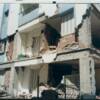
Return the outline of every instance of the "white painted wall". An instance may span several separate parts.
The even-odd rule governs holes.
[[[74,17],[69,20],[67,19],[71,16],[67,17],[67,15],[66,15],[62,17],[61,28],[61,36],[63,36],[71,34],[75,32],[75,17]]]
[[[86,10],[88,9],[89,5],[90,4],[75,4],[75,17],[76,27],[80,24],[82,20],[82,16],[85,14],[86,14]]]
[[[74,7],[74,18],[70,19],[71,20],[65,21],[69,18],[66,17],[67,15],[64,17],[62,17],[61,30],[61,35],[63,36],[67,35],[71,33],[74,33],[75,31],[75,27],[77,27],[82,21],[82,16],[87,12],[85,11],[89,8],[89,4],[75,4]]]
[[[3,14],[3,8],[4,4],[0,4],[0,30],[1,32],[1,27]]]
[[[75,32],[75,27],[76,27],[80,24],[82,20],[82,16],[85,14],[87,9],[88,9],[89,5],[87,4],[75,4],[74,7],[74,17],[72,19],[68,20],[67,19],[71,16],[68,17],[67,15],[62,17],[61,30],[61,35],[64,36]],[[66,20],[67,20],[67,21],[66,22]]]
[[[40,4],[39,7],[39,13],[43,12],[48,16],[50,17],[56,14],[57,8],[56,4]]]
[[[8,21],[8,36],[9,36],[15,33],[16,31],[17,28],[18,30],[18,22],[19,12],[20,4],[10,4],[9,16]]]

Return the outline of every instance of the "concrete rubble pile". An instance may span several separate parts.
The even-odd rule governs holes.
[[[22,98],[29,99],[33,98],[33,99],[38,97],[39,98],[46,98],[44,99],[49,98],[53,99],[51,98],[60,99],[75,99],[79,98],[79,89],[74,86],[69,86],[71,87],[64,85],[66,84],[59,84],[56,88],[48,85],[46,84],[41,84],[38,89],[37,87],[32,93],[28,94],[27,95],[24,91],[22,94],[17,94],[19,95],[15,98]]]

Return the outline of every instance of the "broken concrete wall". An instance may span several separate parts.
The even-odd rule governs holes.
[[[13,54],[14,58],[14,59],[18,59],[18,56],[21,55],[25,55],[26,51],[26,43],[28,40],[27,39],[27,35],[25,34],[16,33],[14,41],[14,56]]]
[[[40,47],[40,43],[41,35],[39,30],[31,33],[29,33],[31,34],[27,36],[28,39],[27,44],[26,55],[27,53],[30,57],[33,56],[38,56],[39,54]]]
[[[82,48],[90,48],[92,46],[91,39],[91,6],[90,8],[89,4],[76,4],[75,7],[75,13],[76,17],[75,15],[76,25],[75,23],[76,31],[76,35],[80,37],[78,37],[79,43],[79,47]]]
[[[13,57],[13,53],[14,41],[14,35],[9,37],[8,38],[8,44],[6,50],[7,48],[6,53],[7,51],[7,57],[8,61],[12,61]]]
[[[89,5],[90,4],[75,4],[75,19],[76,25],[75,23],[76,27],[81,23],[83,19],[83,15],[86,14],[86,10],[88,9]]]
[[[39,55],[41,42],[42,37],[41,32],[41,28],[37,29],[27,32],[23,33],[17,33],[16,36],[16,40],[15,38],[16,43],[14,44],[18,45],[18,48],[15,47],[16,49],[15,48],[16,52],[15,50],[16,54],[16,57],[21,54],[24,55],[25,55],[29,58],[30,57],[36,56],[35,57]],[[19,44],[17,44],[17,41],[19,41]]]
[[[37,88],[37,78],[39,74],[39,82],[42,82],[47,83],[48,77],[48,65],[42,65],[44,66],[39,65],[37,66],[32,66],[30,67],[29,65],[29,68],[22,67],[20,68],[16,68],[16,73],[15,77],[16,77],[14,84],[14,94],[16,95],[24,93],[22,92],[29,93],[33,91],[33,90]],[[39,68],[36,68],[37,67]]]
[[[20,68],[16,68],[16,70],[14,82],[14,95],[17,95],[15,96],[22,94],[24,92],[29,93],[29,88],[30,82],[29,84],[30,81],[28,80],[32,79],[30,77],[30,70],[31,69],[22,67]]]
[[[5,77],[4,84],[8,92],[10,81],[10,73],[11,71],[9,69],[5,71]]]
[[[60,51],[60,50],[64,50],[64,48],[68,46],[69,45],[70,45],[76,42],[75,34],[73,33],[71,34],[70,34],[61,38],[59,43],[58,44],[57,50]]]
[[[45,26],[43,30],[42,31],[41,45],[40,49],[40,53],[43,53],[48,50],[52,49],[56,49],[57,46],[60,38],[60,36],[59,32],[48,24],[45,24]]]
[[[2,69],[4,70],[0,70],[1,71],[0,74],[0,88],[3,89],[1,88],[5,89],[6,93],[7,92],[9,91],[10,79],[10,69]]]
[[[84,20],[82,26],[79,30],[79,47],[82,48],[90,48],[92,45],[91,30],[91,24],[90,19],[91,17],[90,16],[85,19]]]
[[[42,54],[46,52],[48,49],[49,51],[49,47],[46,39],[44,34],[42,34],[41,36],[41,40],[40,44],[41,42],[40,49],[40,54]]]
[[[32,32],[28,34],[27,33],[22,35],[21,36],[21,42],[22,52],[21,53],[26,55],[30,57],[34,56],[38,56],[40,47],[40,33],[36,32],[37,33]],[[36,36],[36,34],[37,34],[37,35]]]
[[[66,81],[65,82],[65,84],[70,86],[74,86],[76,87],[79,88],[78,84],[79,85],[78,82],[79,82],[79,74],[66,75],[64,78],[65,78]],[[78,87],[77,86],[78,86]]]
[[[12,61],[13,57],[14,41],[14,35],[9,37],[8,37],[5,39],[0,41],[0,62],[3,62]]]
[[[15,49],[16,57],[21,54],[23,55],[27,55],[27,57],[33,57],[33,56],[35,57],[42,53],[42,54],[46,51],[50,49],[50,50],[52,49],[56,49],[56,47],[58,44],[59,38],[60,40],[60,35],[57,31],[57,30],[52,27],[51,26],[47,24],[43,24],[40,28],[39,26],[39,29],[37,29],[30,31],[21,33],[17,33],[16,36],[16,40],[15,38],[16,44],[17,45],[19,46],[18,47],[17,49],[15,46]],[[19,42],[19,44],[18,44],[17,43],[18,40]]]
[[[61,16],[61,36],[62,36],[58,44],[57,50],[59,51],[60,50],[64,50],[65,47],[69,47],[68,46],[73,44],[77,42],[77,38],[75,32],[75,9],[74,8],[70,8],[68,11],[64,12]]]
[[[15,35],[14,42],[14,46],[13,59],[17,59],[17,58],[21,51],[21,37],[19,33],[16,33]]]

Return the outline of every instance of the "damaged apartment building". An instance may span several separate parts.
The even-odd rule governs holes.
[[[67,87],[66,89],[67,93],[72,89],[79,92],[78,96],[84,96],[95,97],[100,90],[100,77],[99,79],[100,70],[99,65],[100,67],[99,59],[100,61],[100,43],[99,45],[100,40],[100,36],[99,34],[100,30],[99,25],[100,27],[100,4],[0,4],[0,6],[2,9],[2,13],[0,16],[0,88],[5,87],[7,92],[13,96],[17,96],[23,94],[23,93],[27,95],[32,93],[37,87],[39,83],[44,82],[42,83],[52,84],[53,87],[57,87],[60,83],[64,83]],[[66,98],[75,98],[77,94],[73,93],[66,94]]]

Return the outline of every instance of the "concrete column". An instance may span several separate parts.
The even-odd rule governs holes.
[[[95,71],[94,66],[95,68],[94,59],[90,57],[83,57],[85,58],[80,58],[79,62],[80,70],[80,88],[81,96],[88,97],[94,97],[95,95],[96,88],[95,87]]]
[[[15,67],[13,65],[11,68],[10,81],[9,90],[9,94],[12,96],[14,96],[14,90],[13,92],[14,88],[14,79],[15,71]]]
[[[22,88],[24,92],[29,93],[30,81],[31,76],[30,78],[31,74],[31,69],[29,68],[25,68],[23,74],[24,72],[23,76],[24,74],[23,79],[23,83],[22,81],[23,85],[22,83]]]
[[[80,48],[90,48],[92,45],[91,32],[91,16],[89,16],[84,19],[83,20],[82,25],[79,30],[79,44]]]

